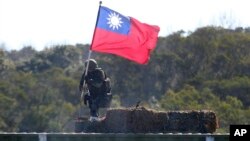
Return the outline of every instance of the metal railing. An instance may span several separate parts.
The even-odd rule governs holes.
[[[157,133],[159,134],[152,133],[142,134],[144,133],[139,134],[127,133],[126,134],[122,133],[107,133],[109,134],[103,133],[18,133],[0,132],[0,141],[86,141],[138,141],[189,141],[229,141],[229,135],[228,133],[224,134],[214,133],[216,134],[212,134],[190,133]]]

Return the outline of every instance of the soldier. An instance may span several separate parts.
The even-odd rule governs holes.
[[[86,86],[87,91],[84,97],[84,104],[89,106],[90,110],[90,121],[92,121],[99,120],[98,116],[99,116],[98,112],[99,108],[106,108],[110,106],[111,101],[112,97],[111,92],[110,79],[107,77],[105,72],[100,68],[98,66],[97,62],[93,59],[88,59],[85,63],[85,68],[87,68],[88,61],[89,61],[88,71],[86,76],[85,77],[86,70],[83,72],[80,83],[79,88],[79,89],[82,93],[83,89],[84,80],[87,85]]]

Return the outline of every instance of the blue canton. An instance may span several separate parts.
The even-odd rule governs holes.
[[[97,27],[100,28],[113,32],[120,33],[118,34],[123,34],[127,35],[129,33],[130,29],[130,21],[129,17],[124,16],[121,14],[106,7],[102,6],[100,8],[99,18],[97,23]],[[121,23],[115,27],[114,26],[116,25],[112,25],[108,19],[109,19],[111,15],[115,15],[113,14],[120,16],[118,17],[122,20],[120,20]]]

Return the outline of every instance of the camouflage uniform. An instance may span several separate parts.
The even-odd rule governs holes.
[[[93,117],[98,117],[98,111],[100,107],[104,107],[108,106],[104,104],[103,103],[107,102],[105,101],[107,93],[110,93],[111,90],[110,85],[109,79],[106,76],[105,72],[100,68],[99,69],[97,63],[94,59],[90,59],[88,71],[87,76],[85,76],[85,70],[84,72],[82,75],[82,76],[79,87],[80,91],[82,91],[82,87],[85,79],[85,82],[89,91],[89,93],[84,96],[84,102],[86,106],[88,102],[88,105],[90,109],[90,115]],[[87,64],[87,62],[85,62],[85,67]],[[108,84],[107,82],[108,80]]]

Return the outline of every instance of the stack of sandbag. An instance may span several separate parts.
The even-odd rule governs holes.
[[[87,120],[80,122],[76,123],[76,132],[87,132],[110,133],[174,133],[178,132],[187,133],[211,133],[215,132],[217,127],[218,127],[216,115],[214,112],[205,110],[197,111],[177,111],[161,112],[148,109],[142,107],[139,108],[129,108],[111,109],[107,111],[106,117],[99,121],[91,122]]]

